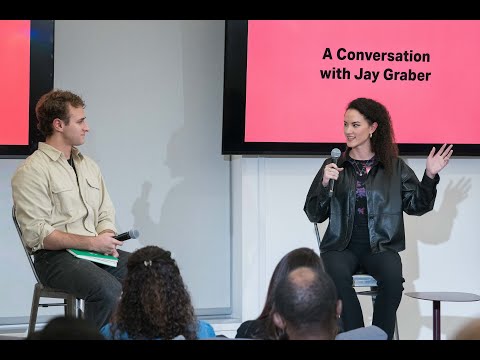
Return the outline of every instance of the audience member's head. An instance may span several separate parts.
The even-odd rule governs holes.
[[[304,247],[293,250],[284,255],[278,263],[275,268],[272,275],[267,292],[266,300],[262,311],[258,319],[269,317],[271,312],[273,303],[273,293],[276,287],[281,280],[287,277],[290,272],[296,268],[304,266],[324,270],[323,263],[319,255],[309,248]]]
[[[186,339],[196,339],[197,322],[190,296],[175,260],[171,257],[171,253],[157,246],[147,246],[137,250],[130,255],[127,265],[128,273],[123,286],[123,292],[118,306],[112,318],[112,333],[116,331],[127,332],[131,339],[159,339],[170,340],[182,334]]]
[[[272,315],[274,324],[283,331],[284,335],[279,338],[284,339],[301,340],[316,339],[334,340],[338,330],[337,320],[341,312],[341,303],[337,298],[337,294],[335,286],[332,280],[326,272],[308,267],[300,267],[291,271],[288,276],[280,280],[274,292],[273,314]]]
[[[276,266],[271,277],[263,309],[257,320],[261,320],[264,321],[264,328],[260,329],[258,334],[254,337],[264,339],[278,339],[279,335],[280,335],[279,330],[272,321],[273,295],[276,287],[281,280],[287,277],[290,271],[302,266],[314,268],[320,271],[324,271],[323,263],[320,257],[314,250],[304,247],[303,247],[292,250],[283,256]]]
[[[480,340],[480,319],[474,319],[472,320],[471,320],[458,331],[454,337],[454,340]]]
[[[56,317],[50,320],[42,330],[35,332],[26,339],[29,340],[104,340],[104,337],[100,333],[97,327],[93,324],[84,319],[71,317],[64,317]]]

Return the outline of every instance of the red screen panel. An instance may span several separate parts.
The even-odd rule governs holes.
[[[477,63],[480,56],[480,21],[430,20],[378,20],[374,21],[354,20],[250,20],[248,29],[245,113],[245,142],[314,143],[344,143],[343,128],[343,116],[347,103],[357,97],[371,97],[383,103],[391,113],[397,142],[407,144],[440,144],[444,142],[458,144],[480,144],[480,122],[475,118],[478,99],[480,95],[480,68]]]
[[[29,141],[29,123],[30,69],[30,20],[9,20],[0,22],[0,77],[2,84],[0,88],[0,127],[2,130],[0,133],[0,144],[5,145],[28,145]]]

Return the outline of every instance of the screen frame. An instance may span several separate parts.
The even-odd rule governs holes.
[[[39,141],[44,141],[44,137],[37,128],[37,121],[35,113],[35,105],[39,98],[45,93],[53,89],[54,79],[54,20],[31,20],[31,25],[30,32],[31,36],[30,41],[30,79],[29,102],[29,137],[28,144],[24,145],[0,145],[0,158],[25,158],[37,149]]]
[[[223,107],[222,150],[222,155],[330,155],[332,148],[339,148],[343,151],[346,147],[345,143],[323,143],[263,142],[245,142],[245,115],[246,93],[247,57],[248,20],[225,20],[225,27],[224,82]],[[427,156],[434,145],[437,149],[443,144],[415,143],[404,144],[398,143],[400,155],[415,156]],[[478,156],[480,152],[480,144],[453,144],[456,156]]]

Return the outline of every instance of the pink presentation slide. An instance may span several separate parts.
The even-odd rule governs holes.
[[[30,62],[30,20],[9,20],[0,22],[0,77],[1,81],[0,92],[0,145],[28,145],[29,133],[29,104]]]
[[[343,116],[348,102],[359,97],[368,97],[384,103],[391,115],[397,143],[431,143],[480,144],[480,122],[478,118],[478,104],[480,100],[480,20],[250,20],[248,24],[248,46],[246,94],[245,142],[270,142],[329,143],[344,142],[343,129]],[[22,88],[22,95],[27,98],[26,91]]]

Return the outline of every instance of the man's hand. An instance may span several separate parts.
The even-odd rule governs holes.
[[[104,230],[99,235],[94,238],[94,242],[93,246],[97,252],[102,253],[106,255],[111,255],[117,257],[119,256],[118,252],[116,249],[117,246],[122,246],[123,242],[118,240],[113,237],[115,235],[113,231]]]

